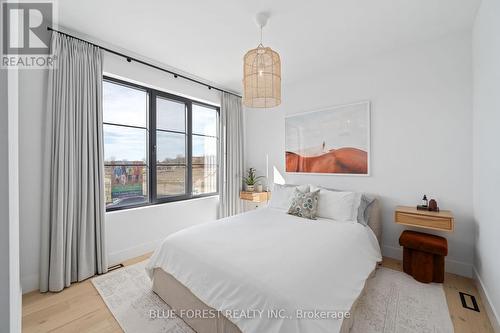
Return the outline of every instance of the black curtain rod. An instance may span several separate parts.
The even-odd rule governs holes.
[[[208,89],[213,89],[222,92],[230,94],[241,98],[242,96],[232,92],[224,90],[189,77],[158,66],[144,61],[127,55],[107,48],[99,45],[77,37],[61,31],[59,31],[48,26],[47,30],[56,32],[75,39],[89,44],[99,48],[109,53],[111,53],[124,58],[129,62],[133,61],[155,69],[168,73],[174,76],[175,79],[179,77],[192,82],[208,87]]]

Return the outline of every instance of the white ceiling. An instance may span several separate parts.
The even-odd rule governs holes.
[[[282,75],[284,84],[292,83],[328,67],[339,66],[352,59],[431,39],[460,30],[471,29],[474,16],[480,0],[297,0],[224,0],[179,0],[175,1],[135,0],[59,0],[58,5],[59,25],[94,37],[216,83],[220,86],[241,92],[242,58],[245,52],[259,43],[259,31],[254,21],[255,14],[260,11],[270,11],[271,19],[264,31],[264,44],[271,47],[280,53],[282,60]]]

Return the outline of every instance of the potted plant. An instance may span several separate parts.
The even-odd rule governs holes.
[[[247,176],[243,178],[245,186],[245,190],[251,192],[255,191],[254,190],[254,187],[259,179],[263,178],[263,176],[257,176],[256,174],[256,170],[253,168],[249,168],[247,172]]]

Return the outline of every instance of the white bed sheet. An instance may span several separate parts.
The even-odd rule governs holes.
[[[366,280],[382,258],[377,240],[371,229],[357,223],[322,220],[312,221],[292,216],[279,209],[264,208],[236,216],[187,228],[167,237],[151,258],[146,268],[151,278],[154,268],[161,268],[173,276],[208,306],[220,311],[227,316],[229,312],[235,315],[231,319],[244,333],[256,332],[283,333],[306,332],[339,332],[342,324],[342,319],[302,319],[297,317],[297,311],[314,311],[318,314],[333,311],[349,311],[364,287]],[[287,315],[283,318],[274,318],[268,315],[268,310],[286,310],[279,313]],[[260,315],[257,310],[264,311]]]

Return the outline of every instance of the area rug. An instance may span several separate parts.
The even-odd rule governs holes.
[[[396,333],[402,332],[415,333],[419,332],[446,333],[454,331],[442,285],[434,283],[426,284],[418,282],[405,273],[385,268],[378,268],[374,277],[368,281],[363,294],[360,298],[353,314],[354,323],[351,332]]]
[[[449,314],[445,295],[441,284],[423,284],[416,281],[404,273],[384,268],[378,268],[374,277],[369,280],[352,316],[354,320],[351,332],[360,333],[397,333],[401,332],[416,333],[426,332],[441,333],[453,332],[453,327]],[[171,315],[170,307],[161,300],[151,289],[151,282],[147,276],[144,268],[146,263],[141,262],[92,279],[92,282],[117,321],[125,332],[158,333],[195,333],[182,319]],[[170,314],[159,320],[154,316],[163,313]]]
[[[146,261],[116,270],[92,279],[91,281],[103,299],[105,303],[125,333],[194,333],[195,333],[183,320],[170,314],[170,307],[158,296],[152,290],[152,284],[145,270]],[[159,314],[168,314],[168,319],[158,319],[153,316]]]

